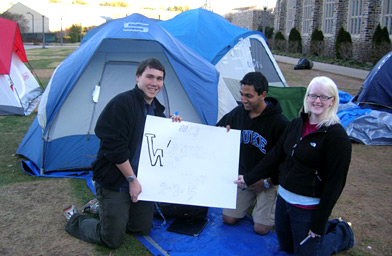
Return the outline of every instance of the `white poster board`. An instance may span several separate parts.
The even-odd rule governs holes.
[[[170,119],[152,116],[147,116],[144,133],[138,170],[138,179],[142,187],[142,192],[139,196],[139,200],[185,204],[211,207],[232,208],[236,207],[237,186],[234,182],[238,176],[240,141],[240,131],[231,129],[228,133],[226,128],[205,125],[187,122],[174,122]]]

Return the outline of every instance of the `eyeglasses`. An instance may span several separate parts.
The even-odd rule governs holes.
[[[310,99],[315,100],[318,98],[320,98],[321,101],[326,101],[332,98],[334,98],[334,96],[319,95],[313,94],[309,94],[307,95]]]

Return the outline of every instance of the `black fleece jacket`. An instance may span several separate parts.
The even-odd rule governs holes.
[[[95,134],[100,140],[100,148],[97,155],[97,159],[92,163],[93,175],[93,179],[105,188],[118,191],[121,184],[126,183],[126,179],[116,165],[123,163],[127,160],[132,161],[134,155],[138,145],[142,142],[142,138],[144,130],[145,120],[145,101],[142,92],[136,85],[134,89],[121,93],[114,97],[105,107],[99,117],[95,129]],[[164,108],[157,99],[154,99],[155,107],[155,116],[159,116],[164,117]]]
[[[311,197],[320,198],[320,202],[315,213],[311,226],[311,230],[317,234],[324,234],[326,224],[334,206],[341,194],[345,185],[351,159],[351,143],[344,128],[339,124],[332,125],[328,127],[322,126],[318,130],[307,135],[301,139],[303,124],[308,115],[303,113],[300,117],[291,121],[277,144],[264,158],[255,168],[252,172],[244,176],[245,183],[249,185],[262,178],[269,177],[273,171],[279,170],[279,182],[282,187],[294,193],[305,196]]]
[[[249,111],[245,110],[243,106],[239,106],[235,108],[223,117],[217,124],[217,126],[225,126],[230,125],[231,129],[236,129],[241,130],[241,139],[239,167],[239,174],[245,174],[251,171],[267,152],[273,148],[284,131],[288,122],[287,118],[283,116],[279,102],[274,98],[268,97],[264,100],[268,103],[266,109],[258,116],[251,119],[249,116]]]

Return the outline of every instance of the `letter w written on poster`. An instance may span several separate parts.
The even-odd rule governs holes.
[[[142,187],[142,192],[139,196],[139,200],[185,204],[211,207],[236,208],[237,185],[233,183],[238,176],[240,141],[240,131],[232,129],[228,133],[226,128],[210,126],[187,122],[174,122],[170,119],[151,116],[147,116],[146,120],[138,172],[138,179]]]

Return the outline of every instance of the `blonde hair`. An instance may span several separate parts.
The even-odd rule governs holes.
[[[330,94],[334,97],[334,101],[332,106],[326,110],[326,114],[323,116],[323,120],[316,126],[318,127],[325,126],[329,126],[338,123],[340,123],[340,120],[337,114],[339,102],[339,95],[337,86],[333,80],[328,77],[324,76],[319,76],[312,79],[307,88],[306,93],[304,99],[304,112],[309,114],[307,115],[311,115],[311,111],[310,113],[307,100],[307,94],[308,96],[309,92],[314,85],[320,85],[324,88],[327,89]]]

